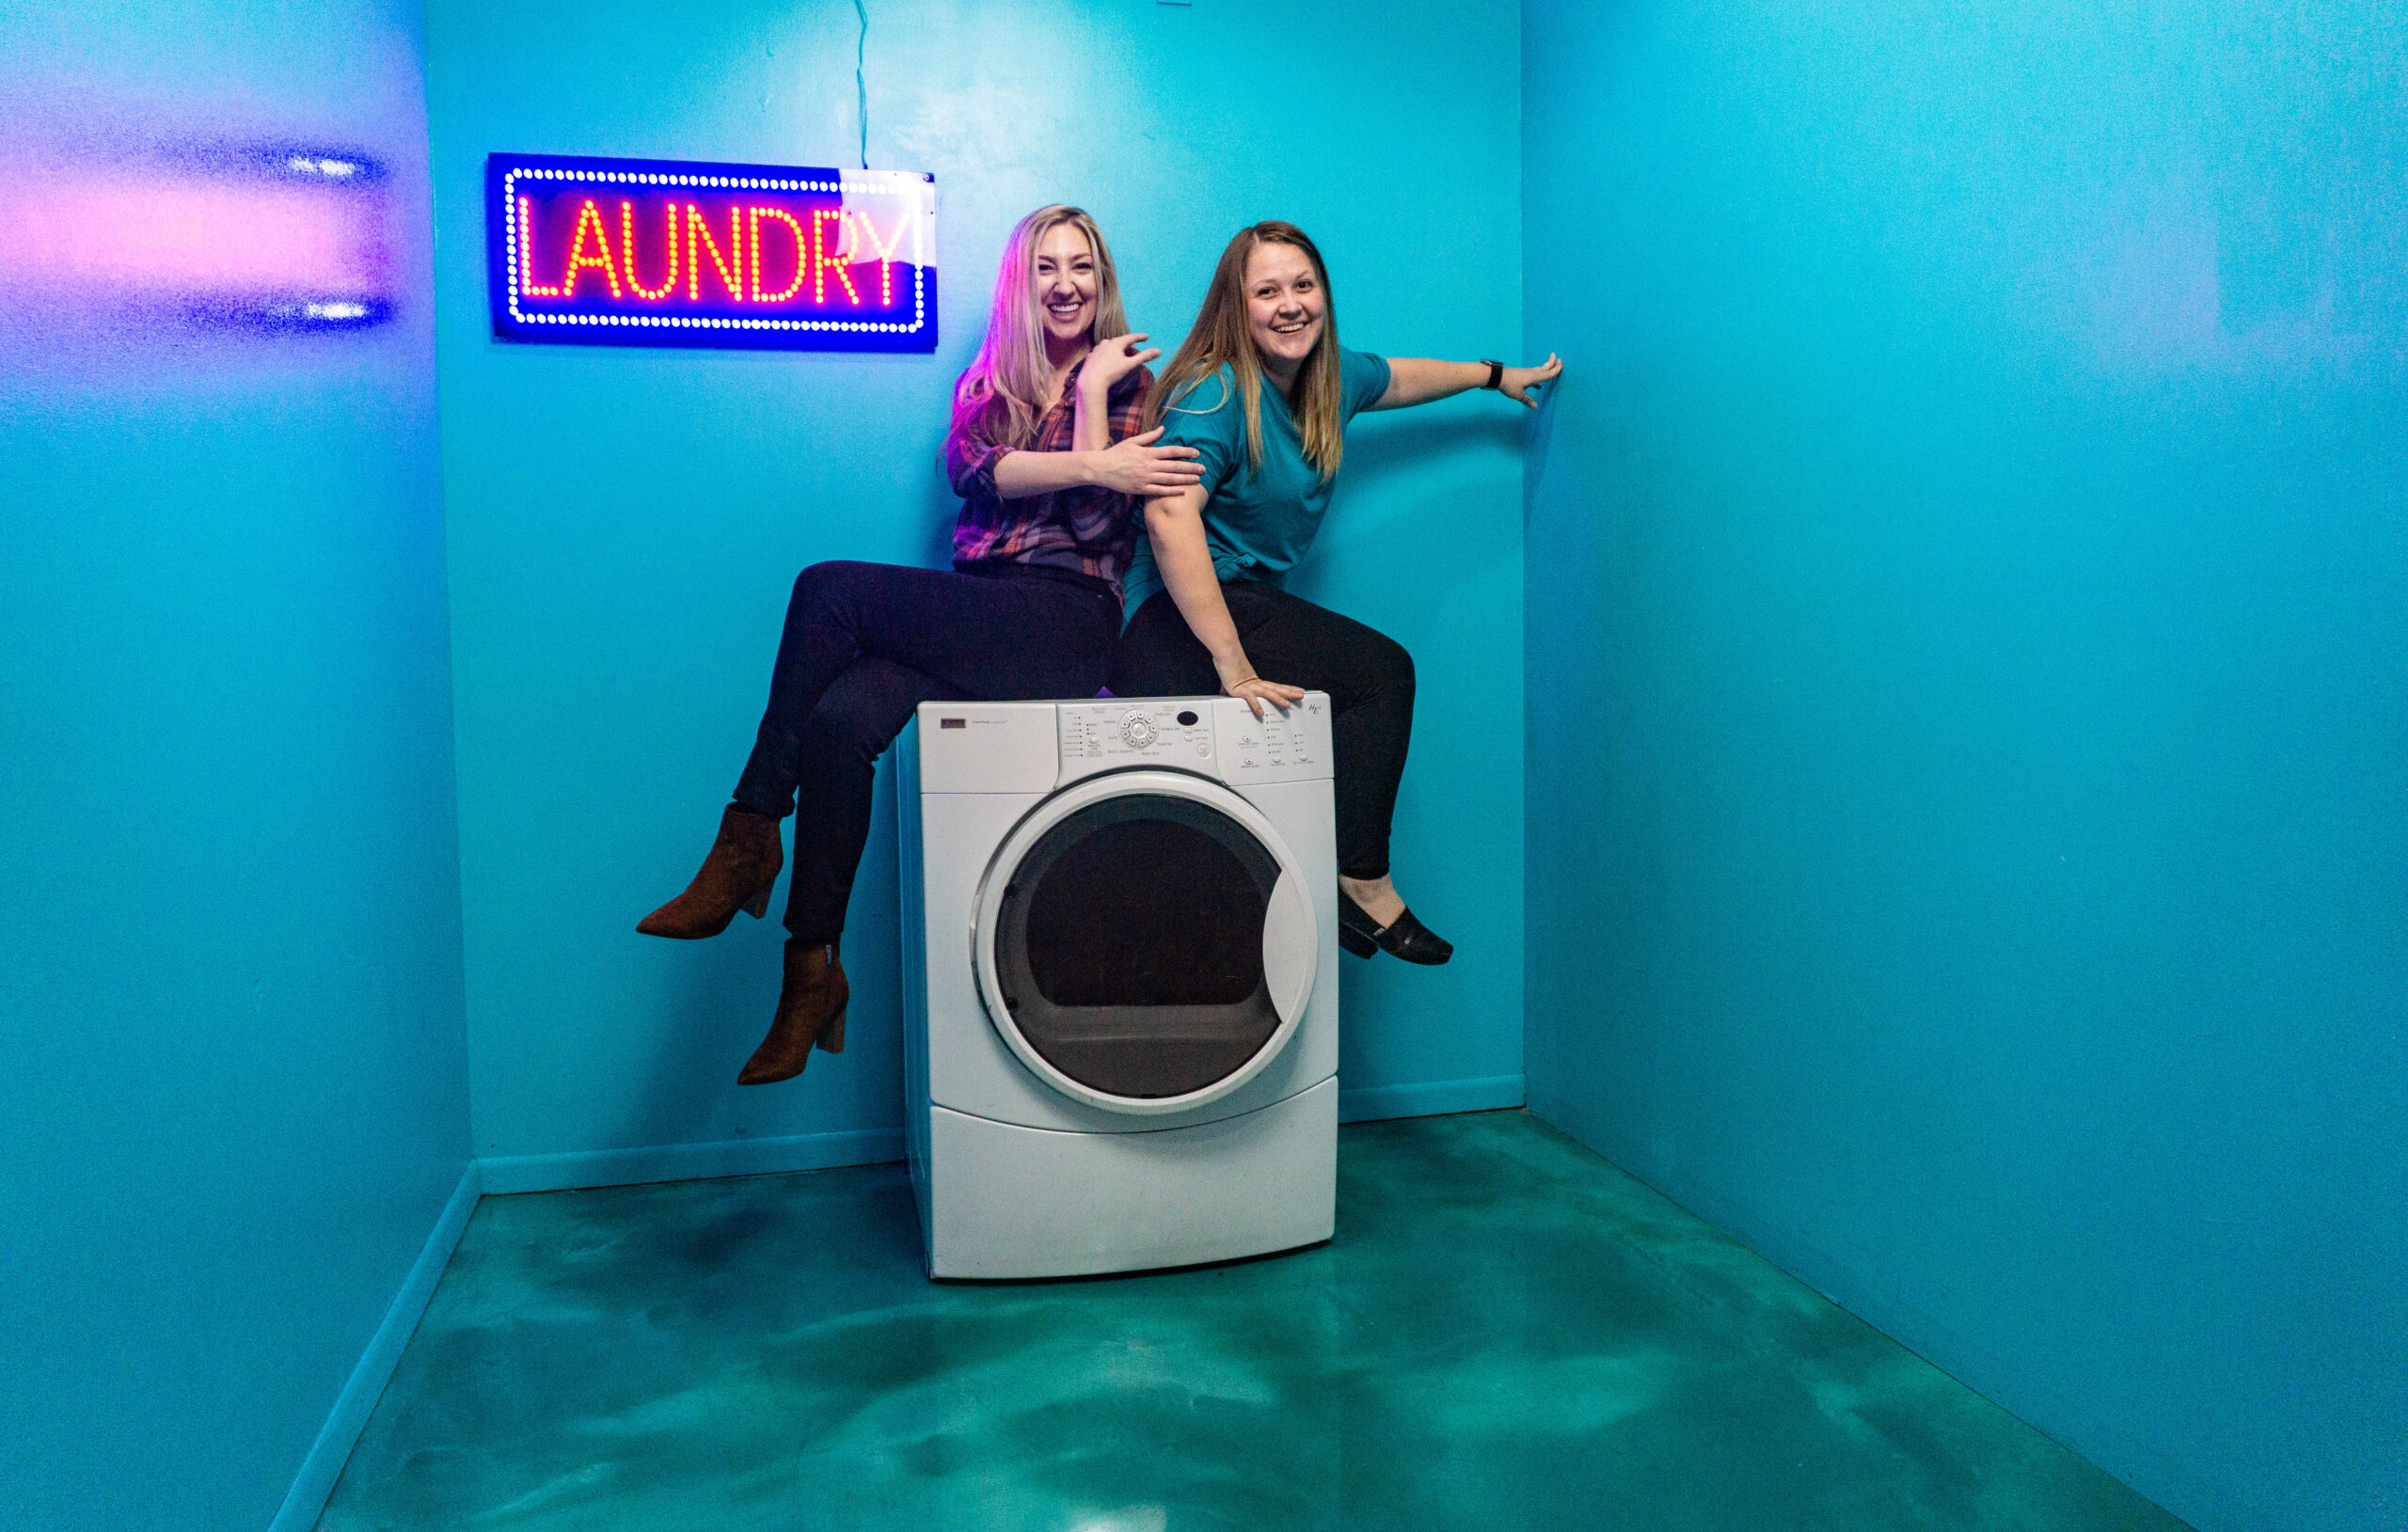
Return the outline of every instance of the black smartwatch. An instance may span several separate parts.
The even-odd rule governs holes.
[[[1505,365],[1496,360],[1482,358],[1481,363],[1489,369],[1488,379],[1480,387],[1486,389],[1501,391],[1501,379]]]

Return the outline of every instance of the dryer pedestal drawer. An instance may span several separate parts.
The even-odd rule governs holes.
[[[1184,1128],[1135,1132],[1066,1132],[1011,1125],[929,1106],[926,1174],[920,1177],[932,1277],[995,1279],[1061,1276],[1181,1266],[1264,1254],[1326,1240],[1333,1233],[1338,1085],[1334,1076],[1303,1092],[1240,1116]]]

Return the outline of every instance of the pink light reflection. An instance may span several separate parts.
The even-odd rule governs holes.
[[[353,210],[327,205],[325,194],[301,189],[197,186],[123,181],[113,182],[36,186],[17,193],[18,218],[0,226],[0,260],[20,277],[107,288],[240,293],[359,288],[372,279]]]
[[[0,221],[0,266],[19,287],[80,289],[89,298],[200,297],[235,299],[300,292],[373,293],[384,282],[375,198],[308,185],[258,184],[202,176],[116,171],[77,175],[9,166],[0,168],[0,192],[14,215]]]

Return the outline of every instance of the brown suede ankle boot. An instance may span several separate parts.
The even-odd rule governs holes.
[[[700,870],[683,892],[644,918],[636,929],[642,934],[686,940],[711,938],[723,931],[740,908],[758,919],[766,913],[768,897],[784,861],[778,820],[730,805],[723,813],[718,834]]]
[[[790,938],[785,944],[784,981],[776,1013],[767,1035],[738,1077],[739,1085],[769,1084],[802,1073],[815,1044],[828,1052],[842,1051],[849,985],[840,964],[837,942],[823,943]]]

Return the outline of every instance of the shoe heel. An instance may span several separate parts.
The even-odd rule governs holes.
[[[1378,949],[1374,940],[1341,923],[1339,933],[1340,943],[1344,950],[1357,956],[1368,958],[1376,955]]]
[[[756,919],[765,918],[774,884],[765,886],[741,907],[746,913]]]
[[[842,1053],[845,1042],[846,1013],[840,1010],[823,1029],[816,1042],[817,1048],[832,1054]]]

